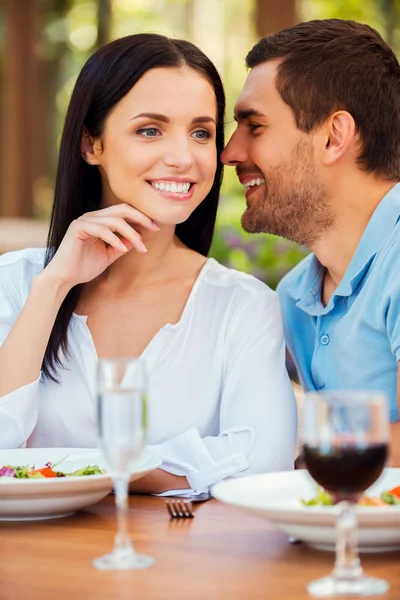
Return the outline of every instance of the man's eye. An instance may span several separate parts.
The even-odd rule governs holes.
[[[198,130],[194,132],[193,132],[192,136],[196,139],[201,140],[206,140],[211,138],[211,135],[209,131],[205,130]]]
[[[156,137],[160,134],[159,129],[158,129],[154,127],[146,127],[148,128],[143,128],[139,129],[136,131],[137,135],[140,135],[144,137]]]
[[[257,129],[261,127],[261,125],[259,124],[253,123],[249,123],[248,126],[249,130],[252,132],[256,131]]]

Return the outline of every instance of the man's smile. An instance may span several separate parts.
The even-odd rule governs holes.
[[[266,183],[264,178],[254,174],[249,174],[247,175],[238,175],[240,182],[244,186],[246,199],[247,199],[257,190]]]

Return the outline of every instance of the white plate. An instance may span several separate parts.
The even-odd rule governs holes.
[[[66,516],[78,510],[97,503],[107,495],[113,488],[109,474],[85,476],[60,478],[17,479],[4,477],[0,478],[0,520],[32,520],[45,519]],[[88,465],[97,465],[105,469],[105,462],[100,452],[95,449],[57,448],[42,449],[28,448],[29,449],[0,450],[0,467],[8,464],[15,465],[33,465],[37,468],[41,468],[48,462],[56,463],[67,455],[67,457],[59,466],[60,471],[70,472]],[[131,482],[160,466],[161,460],[146,450],[138,462],[135,472],[131,477]]]
[[[268,519],[280,530],[318,549],[333,550],[335,542],[334,515],[334,507],[306,507],[301,504],[301,499],[310,499],[315,493],[315,483],[305,470],[292,471],[257,475],[223,481],[213,487],[212,492],[217,499]],[[356,507],[358,525],[359,550],[365,552],[400,550],[400,505],[384,507]],[[385,470],[380,479],[366,492],[377,496],[381,491],[390,489],[400,484],[400,468],[390,468]]]

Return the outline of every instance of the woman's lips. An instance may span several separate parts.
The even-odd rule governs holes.
[[[151,189],[160,196],[166,199],[170,199],[178,201],[186,201],[192,198],[194,193],[194,189],[196,184],[194,182],[190,182],[190,187],[187,192],[169,191],[160,189],[154,186],[151,182],[147,182]]]

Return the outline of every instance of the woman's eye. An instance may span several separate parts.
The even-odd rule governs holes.
[[[206,140],[211,138],[211,135],[209,131],[205,130],[196,130],[192,135],[195,139],[202,140]]]
[[[145,127],[147,128],[142,128],[137,130],[136,133],[144,137],[156,137],[161,134],[160,133],[158,128],[152,127]]]
[[[253,123],[249,123],[248,126],[249,130],[252,132],[256,131],[257,129],[261,127],[261,125],[259,124]]]

